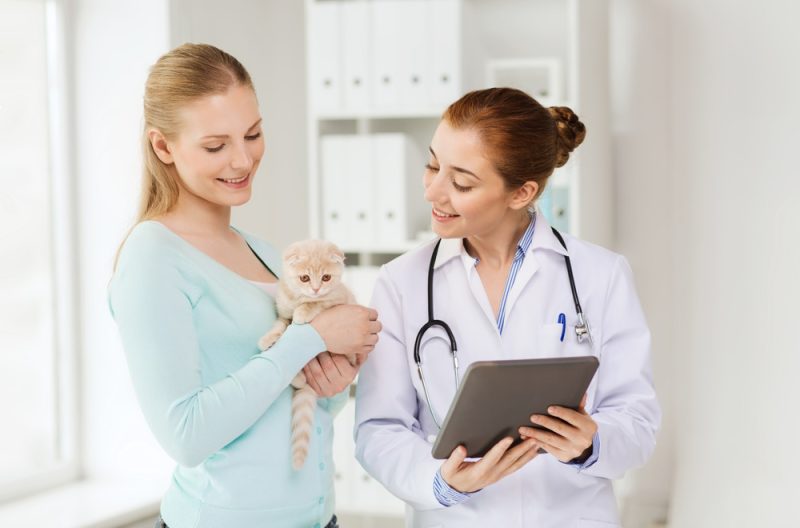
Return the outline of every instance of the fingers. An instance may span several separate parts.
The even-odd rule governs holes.
[[[342,375],[337,363],[330,353],[325,352],[318,355],[316,359],[319,361],[322,371],[328,379],[329,381],[333,382],[337,377],[341,377]],[[344,356],[338,356],[345,359]]]
[[[481,464],[486,463],[486,465],[493,466],[498,462],[513,443],[513,438],[509,437],[505,437],[493,446],[479,462]]]
[[[585,408],[587,401],[587,394],[586,392],[583,396],[579,406],[579,412],[586,414]]]
[[[375,309],[371,308],[367,308],[367,312],[368,318],[371,321],[377,321],[378,319],[378,313]]]
[[[532,439],[538,443],[549,452],[554,449],[561,450],[567,450],[572,444],[568,439],[551,431],[526,427],[520,429],[521,436]]]
[[[503,471],[503,476],[513,473],[525,466],[529,462],[539,454],[539,445],[535,440],[529,439],[519,445],[525,447],[525,449],[522,453],[522,455],[517,457],[515,461]]]
[[[369,321],[367,325],[367,330],[369,334],[375,334],[375,335],[379,334],[382,329],[382,324],[378,321]]]
[[[336,393],[333,390],[331,382],[319,362],[320,358],[324,353],[319,355],[307,364],[304,369],[307,379],[313,379],[319,388],[319,390],[315,389],[315,390],[320,396],[329,397]]]
[[[442,475],[444,477],[452,475],[463,465],[467,452],[465,446],[458,446],[453,450],[451,454],[441,467]]]
[[[310,368],[307,365],[303,367],[303,371],[305,375],[307,384],[316,392],[319,397],[323,397],[322,389],[321,388],[312,373]],[[311,360],[312,362],[316,361],[316,358]]]
[[[557,430],[546,423],[557,423],[566,424],[575,427],[579,427],[586,422],[587,414],[583,411],[578,411],[564,407],[554,406],[550,406],[547,411],[549,415],[531,415],[531,421],[537,423],[557,432]]]

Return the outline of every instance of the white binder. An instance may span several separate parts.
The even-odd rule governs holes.
[[[319,112],[335,112],[340,110],[342,106],[341,37],[340,32],[341,6],[339,2],[310,2],[309,7],[309,31],[311,91],[312,107]]]
[[[399,106],[400,100],[400,73],[399,64],[403,48],[406,44],[405,28],[398,22],[405,20],[404,15],[406,4],[406,0],[375,0],[370,3],[370,16],[372,24],[372,36],[370,61],[372,101],[374,108],[390,108]]]
[[[364,0],[353,0],[342,3],[342,21],[341,31],[342,35],[343,93],[343,105],[345,111],[354,112],[361,112],[366,110],[369,106],[368,92],[369,70],[370,29],[368,11],[368,3]]]
[[[354,135],[347,138],[346,145],[347,162],[346,167],[346,179],[347,183],[345,192],[348,196],[349,207],[346,213],[347,220],[348,234],[346,247],[360,249],[369,248],[375,243],[375,207],[373,199],[373,180],[370,159],[370,136]]]
[[[427,207],[423,197],[424,190],[422,185],[423,165],[420,154],[406,135],[397,133],[391,134],[376,134],[371,136],[372,164],[375,183],[375,191],[377,239],[381,246],[402,246],[415,237],[417,232],[425,228],[429,221],[426,211]]]
[[[430,56],[432,51],[431,44],[432,33],[439,30],[439,24],[450,24],[454,21],[444,20],[431,20],[430,0],[405,0],[400,13],[401,17],[396,21],[397,26],[402,28],[403,36],[400,51],[399,71],[400,101],[404,108],[416,109],[429,104],[430,98],[429,90],[430,86],[432,66]]]
[[[340,246],[347,244],[349,240],[348,219],[349,202],[347,192],[348,149],[347,144],[350,136],[328,135],[320,138],[320,169],[322,182],[322,232],[324,238]]]
[[[430,54],[432,66],[431,92],[431,102],[434,106],[443,108],[458,99],[460,95],[461,77],[460,55],[459,50],[461,43],[460,27],[461,23],[461,8],[459,0],[428,0],[430,4],[429,9],[431,20],[435,21],[435,31],[430,31]]]

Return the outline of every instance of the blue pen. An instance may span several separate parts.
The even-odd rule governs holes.
[[[566,317],[564,313],[559,313],[557,322],[562,325],[562,330],[560,338],[560,341],[563,342],[564,340],[566,328]]]

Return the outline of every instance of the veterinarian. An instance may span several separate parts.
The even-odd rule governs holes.
[[[554,169],[563,165],[587,133],[574,112],[564,107],[547,109],[520,90],[497,88],[469,93],[448,108],[433,136],[424,177],[425,199],[430,203],[432,228],[440,239],[402,256],[382,267],[373,295],[373,305],[381,314],[381,339],[359,375],[356,406],[356,457],[369,473],[409,506],[408,526],[418,527],[593,528],[620,526],[611,481],[650,458],[661,417],[651,378],[649,332],[636,294],[631,270],[624,257],[552,229],[535,205]],[[460,445],[445,461],[432,458],[431,447],[455,393],[457,381],[473,361],[584,355],[598,356],[600,366],[581,409],[550,408],[550,416],[532,416],[532,423],[546,427],[548,431],[522,426],[518,432],[525,441],[510,448],[511,438],[501,440],[480,460],[465,460],[465,449]]]
[[[187,528],[337,527],[333,502],[332,417],[346,402],[348,387],[357,371],[342,354],[367,354],[374,348],[380,328],[375,310],[353,305],[339,305],[320,314],[308,325],[292,325],[270,350],[261,354],[256,343],[275,321],[274,295],[281,257],[271,245],[230,226],[231,207],[247,203],[264,149],[261,118],[251,78],[233,56],[211,46],[184,44],[161,57],[149,72],[144,95],[144,176],[138,220],[121,247],[109,289],[109,303],[120,332],[133,384],[145,418],[159,443],[178,465],[162,503],[158,527]],[[290,381],[302,368],[319,395],[308,459],[297,472],[290,465]]]

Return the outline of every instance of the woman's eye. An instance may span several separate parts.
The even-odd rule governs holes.
[[[439,168],[434,166],[429,163],[425,165],[425,167],[426,169],[434,172],[438,172]]]
[[[310,277],[307,275],[301,275],[300,278],[301,281],[305,283],[310,281]]]
[[[473,187],[467,187],[459,185],[454,179],[452,183],[455,189],[460,192],[466,192],[470,191]]]
[[[206,151],[210,152],[211,153],[219,152],[224,146],[224,144],[220,144],[219,146],[215,147],[204,147]]]
[[[246,136],[245,137],[246,140],[252,141],[257,139],[261,136],[261,132],[260,131],[257,133],[252,135]]]
[[[332,275],[326,274],[322,276],[322,281],[326,282],[330,281]]]

